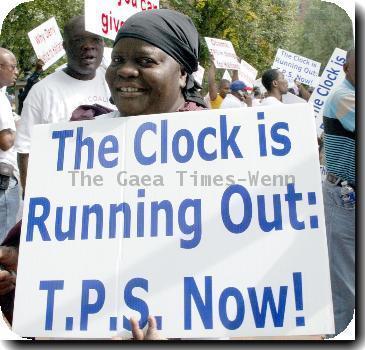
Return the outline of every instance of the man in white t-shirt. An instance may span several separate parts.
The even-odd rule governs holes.
[[[15,133],[16,129],[11,106],[9,101],[4,92],[0,91],[0,244],[11,227],[15,224],[19,205],[18,168],[16,158],[16,152],[14,148]],[[12,85],[16,82],[18,75],[17,62],[13,53],[3,48],[0,48],[0,89]]]
[[[246,90],[246,86],[243,81],[238,80],[234,80],[230,85],[230,89],[231,93],[226,95],[220,107],[220,109],[229,108],[250,107],[252,106],[252,101],[251,97],[247,94]]]
[[[283,73],[276,69],[269,69],[263,73],[261,80],[263,85],[267,91],[267,97],[261,101],[261,106],[269,105],[282,104],[283,102],[282,96],[288,93],[288,83],[283,74]]]
[[[109,101],[110,95],[109,89],[105,81],[105,70],[99,67],[103,58],[104,42],[101,36],[85,31],[85,21],[84,16],[77,16],[70,20],[64,29],[64,41],[63,45],[66,52],[68,63],[65,69],[54,72],[35,85],[29,93],[25,101],[17,134],[15,145],[18,155],[18,161],[22,186],[25,188],[29,153],[31,140],[31,130],[34,125],[39,124],[55,123],[67,121],[71,118],[72,112],[79,106],[85,104],[99,104],[113,109]]]

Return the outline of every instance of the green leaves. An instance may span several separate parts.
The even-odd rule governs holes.
[[[205,36],[229,40],[232,42],[238,56],[257,68],[260,71],[266,70],[271,65],[278,47],[285,46],[290,36],[290,28],[294,27],[296,18],[297,0],[275,1],[271,0],[189,0],[182,2],[178,0],[160,0],[160,6],[176,9],[190,16],[193,20],[202,38]],[[208,64],[209,56],[205,43],[202,39],[202,49],[200,62],[204,65]]]
[[[298,35],[292,46],[292,51],[322,63],[321,69],[323,70],[336,47],[347,50],[353,45],[353,41],[352,24],[351,20],[343,9],[334,4],[318,0],[311,0],[308,10],[303,20],[299,25]]]
[[[260,74],[271,66],[278,48],[282,48],[320,62],[325,65],[335,47],[341,48],[346,50],[351,46],[353,38],[351,21],[343,10],[334,4],[319,0],[166,0],[160,0],[160,7],[175,9],[191,17],[195,24],[202,38],[206,36],[230,40],[235,48],[237,55],[258,69]],[[8,16],[5,20],[0,38],[0,45],[8,48],[14,52],[18,59],[22,71],[31,68],[35,57],[27,33],[54,15],[61,29],[72,16],[83,13],[84,0],[35,0],[18,6]],[[200,63],[204,66],[208,66],[209,54],[204,39],[202,39]]]
[[[50,18],[55,17],[61,31],[64,25],[69,19],[75,15],[83,13],[83,0],[35,0],[30,2],[21,4],[11,11],[4,22],[0,38],[0,46],[5,47],[13,51],[18,60],[21,76],[28,70],[32,70],[36,59],[35,54],[28,37],[27,33]],[[60,60],[59,65],[66,60]],[[53,71],[54,67],[52,67],[48,70]]]

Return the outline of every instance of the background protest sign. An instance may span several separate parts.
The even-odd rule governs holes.
[[[307,101],[292,93],[288,92],[287,93],[282,95],[282,102],[285,104],[304,103],[307,103]]]
[[[114,40],[119,29],[128,18],[134,14],[141,11],[150,10],[159,8],[159,0],[105,0],[101,1],[97,0],[85,0],[84,4],[85,14],[85,29],[88,31],[110,39]]]
[[[227,70],[225,70],[223,75],[222,78],[222,79],[229,80],[227,81],[232,82],[232,78]]]
[[[102,60],[101,65],[103,68],[107,69],[109,66],[111,62],[111,57],[112,51],[113,49],[108,47],[104,47],[104,51]]]
[[[36,54],[36,56],[44,62],[43,70],[45,70],[61,58],[65,53],[63,46],[63,39],[56,21],[54,17],[53,17],[48,20],[28,33],[29,38]]]
[[[247,86],[252,87],[254,86],[256,78],[258,72],[255,68],[245,61],[241,60],[240,68],[238,72],[239,79],[244,82]]]
[[[199,83],[199,85],[202,85],[203,80],[204,76],[205,69],[199,64],[198,66],[198,70],[195,72],[193,74],[195,81]]]
[[[321,77],[319,83],[314,90],[308,102],[311,102],[313,105],[316,122],[317,135],[320,136],[323,131],[323,111],[325,102],[332,91],[342,82],[345,77],[345,74],[343,70],[343,65],[346,60],[346,56],[347,52],[341,49],[336,48],[333,53],[323,72]]]
[[[288,82],[292,82],[295,80],[310,86],[316,86],[318,81],[318,76],[321,64],[320,63],[299,55],[279,48],[273,63],[272,67],[280,70],[284,75]]]
[[[325,228],[314,119],[307,117],[314,112],[309,104],[244,109],[234,109],[165,114],[35,126],[31,152],[19,258],[13,329],[19,334],[25,336],[108,338],[117,334],[128,336],[128,318],[135,315],[144,326],[148,312],[156,317],[163,335],[170,337],[204,337],[326,334],[333,332],[333,320]]]
[[[218,68],[238,70],[240,68],[240,64],[238,60],[233,46],[230,41],[220,39],[205,37],[208,48],[210,52],[213,56],[214,62],[215,67]]]

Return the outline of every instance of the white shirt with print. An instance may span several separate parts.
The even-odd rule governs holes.
[[[96,72],[96,76],[91,80],[79,80],[71,77],[61,70],[51,74],[33,86],[25,100],[17,133],[15,145],[16,149],[19,153],[29,153],[30,147],[32,127],[38,124],[44,124],[57,123],[67,121],[71,118],[72,112],[80,105],[87,105],[98,104],[115,109],[115,107],[109,103],[110,92],[105,79],[105,70],[99,68]]]

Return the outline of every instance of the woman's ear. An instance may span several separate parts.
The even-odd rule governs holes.
[[[184,67],[181,66],[180,69],[180,79],[179,81],[181,89],[185,88],[187,81],[187,73],[184,68]]]

